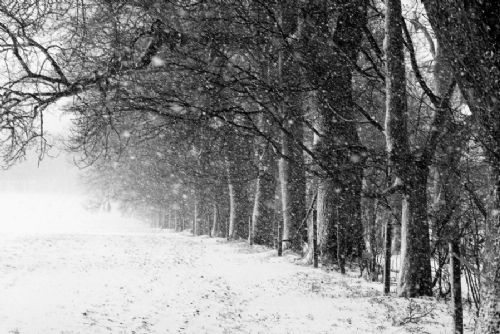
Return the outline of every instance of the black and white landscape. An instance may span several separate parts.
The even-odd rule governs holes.
[[[500,1],[487,0],[0,0],[0,265],[0,334],[77,333],[448,333],[500,334]]]

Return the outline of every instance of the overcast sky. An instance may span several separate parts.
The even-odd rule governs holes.
[[[71,123],[71,119],[69,115],[63,115],[58,107],[57,105],[46,112],[44,118],[45,131],[48,133],[48,139],[54,146],[40,163],[38,160],[38,155],[34,150],[28,154],[27,159],[18,163],[7,170],[0,170],[0,192],[6,192],[39,193],[71,193],[76,194],[80,193],[79,174],[82,172],[72,163],[73,155],[64,150],[62,140],[67,139]]]

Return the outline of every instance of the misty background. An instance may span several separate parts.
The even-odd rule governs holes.
[[[145,228],[138,221],[124,217],[118,212],[101,212],[91,211],[87,209],[89,203],[92,199],[92,194],[84,185],[81,178],[85,170],[76,166],[74,161],[78,159],[77,153],[69,152],[66,148],[66,142],[69,138],[71,126],[71,115],[63,112],[60,104],[54,108],[49,109],[44,116],[44,129],[47,135],[46,139],[51,147],[41,160],[39,154],[38,143],[31,147],[26,157],[7,169],[0,170],[0,211],[2,215],[0,222],[1,234],[78,233],[92,233],[115,232],[126,233],[130,231],[137,231]]]

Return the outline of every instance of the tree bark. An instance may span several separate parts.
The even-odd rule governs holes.
[[[369,274],[369,279],[372,281],[377,281],[378,277],[376,257],[378,252],[377,237],[377,214],[378,200],[373,198],[364,198],[362,201],[362,208],[363,212],[362,217],[365,239],[365,247],[363,253],[362,261],[366,260],[368,261],[367,265]],[[369,192],[372,190],[368,188],[366,178],[363,182],[364,191]]]
[[[220,231],[220,222],[219,207],[215,201],[213,204],[213,216],[211,232],[211,237],[219,237],[221,232]]]
[[[413,156],[410,151],[407,124],[406,79],[403,45],[401,0],[386,0],[385,46],[386,62],[386,118],[385,122],[386,140],[389,164],[395,177],[394,185],[402,187],[401,254],[401,265],[398,283],[398,292],[399,296],[414,297],[432,294],[431,279],[429,228],[427,217],[427,197],[426,193],[428,173],[427,162],[420,152]]]
[[[255,187],[255,194],[253,210],[249,236],[249,244],[272,245],[272,241],[273,219],[275,207],[274,206],[276,183],[276,162],[271,148],[264,138],[259,137],[256,140],[257,147],[256,154],[258,169],[258,174]],[[260,115],[259,126],[265,131],[264,126],[265,122],[262,114]]]
[[[313,266],[314,268],[318,268],[318,249],[317,234],[318,236],[317,229],[317,212],[314,208],[312,211],[312,232],[313,230],[312,237],[312,250]]]
[[[490,201],[490,215],[487,221],[487,226],[485,232],[486,237],[484,265],[481,294],[481,306],[480,317],[476,333],[496,334],[500,333],[500,164],[491,168],[491,180],[494,185]]]
[[[392,224],[391,219],[386,219],[384,228],[385,232],[384,249],[384,271],[383,276],[384,292],[385,296],[390,294],[391,278],[391,269],[392,247]]]
[[[451,293],[451,297],[453,314],[453,320],[454,334],[463,334],[463,318],[462,295],[461,282],[460,245],[459,240],[456,239],[449,242],[450,266],[449,272],[450,272]]]
[[[432,281],[431,276],[429,224],[427,218],[427,183],[428,171],[427,166],[421,166],[411,171],[412,175],[411,182],[406,193],[403,195],[401,229],[401,265],[398,283],[398,295],[407,297],[428,296],[432,295]]]
[[[322,263],[332,263],[335,259],[337,250],[336,247],[336,226],[334,222],[334,205],[331,204],[335,202],[334,184],[329,179],[318,181],[317,215],[318,245],[318,249]]]
[[[200,224],[199,209],[198,196],[195,191],[195,194],[193,200],[193,217],[192,234],[196,236],[201,234]]]
[[[178,218],[178,210],[173,209],[173,216],[172,218],[174,222],[175,230],[181,233],[182,229],[180,222]]]
[[[236,134],[230,128],[227,135],[226,150],[225,155],[227,177],[229,196],[229,214],[228,239],[234,240],[247,237],[246,233],[248,232],[247,215],[248,203],[247,203],[245,179],[247,171],[244,165],[245,164],[244,153],[248,151],[249,147],[245,147],[245,141]]]
[[[246,215],[245,190],[240,183],[231,180],[228,185],[230,205],[229,221],[228,232],[228,239],[232,240],[236,240],[241,238],[245,238],[244,231],[246,223]]]
[[[442,110],[446,124],[446,130],[439,143],[436,154],[435,179],[433,206],[434,217],[436,218],[436,225],[434,230],[443,230],[449,237],[450,271],[450,277],[452,301],[452,310],[455,334],[463,334],[463,317],[460,256],[461,233],[460,214],[460,190],[461,179],[459,170],[462,149],[465,145],[465,141],[469,139],[463,135],[460,127],[450,122],[452,116],[450,107],[449,110]],[[436,44],[433,49],[435,50],[434,61],[434,79],[438,96],[445,96],[453,79],[453,73],[440,45]],[[441,106],[445,108],[450,106]]]
[[[314,249],[316,249],[316,260],[317,262],[318,248],[318,235],[316,219],[317,215],[317,189],[316,178],[312,177],[308,186],[307,196],[308,200],[308,210],[309,214],[306,213],[307,219],[307,252],[303,255],[302,264],[314,264]],[[314,246],[314,241],[316,243]]]
[[[287,158],[281,158],[279,162],[279,171],[282,197],[283,221],[283,233],[282,240],[284,248],[290,248],[294,251],[300,251],[304,237],[305,225],[301,225],[306,213],[305,204],[306,206],[306,187],[304,163],[301,149],[293,142],[296,140],[302,143],[303,139],[303,132],[301,122],[296,122],[299,124],[290,127],[290,132],[294,138],[292,139],[287,136],[283,136],[282,153]]]
[[[304,140],[302,94],[296,89],[303,80],[296,62],[290,61],[291,53],[284,40],[282,39],[278,57],[278,76],[280,88],[283,94],[283,99],[280,103],[281,114],[283,118],[281,142],[283,156],[279,161],[279,175],[281,191],[282,209],[283,220],[282,241],[284,249],[290,248],[294,251],[300,251],[305,237],[305,226],[300,226],[306,214],[306,179],[303,152],[301,147],[297,143],[302,144]],[[279,0],[280,10],[279,23],[284,35],[289,36],[293,34],[299,34],[299,9],[297,0]]]

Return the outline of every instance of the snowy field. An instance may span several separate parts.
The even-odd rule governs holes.
[[[445,304],[427,300],[412,301],[381,295],[381,284],[370,283],[358,278],[354,272],[347,276],[293,264],[293,255],[277,258],[274,251],[258,247],[251,248],[243,243],[229,243],[221,239],[212,239],[149,229],[137,222],[114,215],[89,215],[70,200],[53,203],[53,209],[48,208],[45,197],[23,212],[10,212],[1,224],[3,232],[0,237],[0,333],[36,334],[105,333],[139,334],[144,333],[342,333],[449,333],[451,319]],[[51,219],[39,218],[37,223],[22,221],[37,216]],[[58,217],[56,208],[62,204],[66,207]]]

